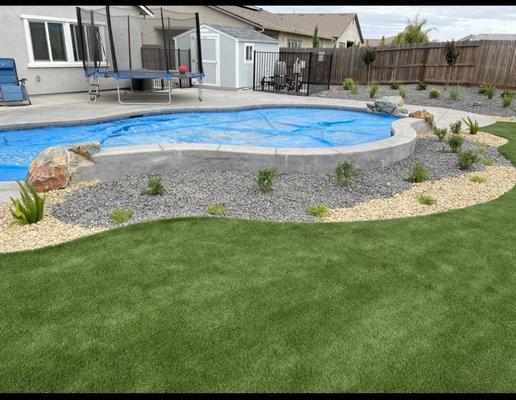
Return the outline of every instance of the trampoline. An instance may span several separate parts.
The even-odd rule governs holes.
[[[77,7],[77,29],[71,33],[76,55],[82,62],[86,77],[88,81],[88,91],[90,102],[95,102],[100,95],[100,78],[114,79],[116,83],[117,97],[120,104],[170,104],[172,99],[173,82],[185,79],[195,79],[197,83],[199,101],[202,101],[202,83],[204,75],[202,61],[200,27],[198,13],[193,14],[173,12],[160,8],[158,15],[139,17],[127,15],[125,10],[111,9],[109,5],[99,9],[93,10]],[[121,81],[131,80],[131,90],[134,79],[145,80],[160,80],[167,83],[164,92],[167,98],[165,102],[159,103],[129,102],[122,99]],[[178,34],[196,28],[196,54],[195,71],[179,72],[179,59],[174,56],[173,41],[171,33]],[[140,41],[134,39],[142,36],[144,32],[148,35],[155,35],[163,41],[162,47],[157,47],[161,69],[146,69],[142,68]]]

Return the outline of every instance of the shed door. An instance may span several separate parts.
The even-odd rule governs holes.
[[[205,34],[201,33],[201,40],[202,60],[205,78],[204,76],[203,84],[215,86],[220,86],[220,67],[219,58],[220,54],[219,43],[219,35],[213,34]],[[192,66],[193,70],[197,70],[197,45],[196,36],[192,35],[191,39],[192,59]]]

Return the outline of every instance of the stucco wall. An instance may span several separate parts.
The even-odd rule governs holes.
[[[0,57],[12,57],[16,60],[19,78],[24,77],[28,79],[27,88],[30,95],[38,94],[81,91],[87,90],[87,84],[82,66],[72,66],[43,68],[39,67],[28,67],[29,55],[23,21],[21,18],[21,14],[48,17],[61,17],[76,20],[76,6],[10,6],[1,8],[0,39]],[[141,62],[141,42],[139,30],[135,29],[131,47],[136,64]],[[119,6],[112,8],[112,15],[129,14],[135,16],[140,14],[134,6]],[[103,80],[101,82],[101,89],[115,88],[114,80]],[[97,9],[100,6],[80,6],[84,8]],[[40,80],[35,79],[38,75]]]
[[[348,41],[352,41],[356,43],[359,47],[361,45],[359,32],[357,27],[356,20],[353,20],[347,28],[342,33],[337,40],[337,46],[338,48],[340,42],[346,43]]]

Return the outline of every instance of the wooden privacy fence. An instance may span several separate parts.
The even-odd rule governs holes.
[[[396,82],[403,83],[414,83],[421,82],[437,84],[444,84],[448,73],[450,84],[479,85],[484,83],[493,84],[500,88],[516,89],[516,41],[477,41],[473,42],[455,42],[461,51],[457,64],[451,68],[447,65],[442,51],[446,43],[435,43],[395,46],[376,47],[371,49],[377,52],[375,61],[370,65],[370,80],[382,83]],[[330,78],[332,84],[341,84],[346,78],[350,77],[359,83],[365,84],[367,80],[367,68],[361,59],[366,50],[366,47],[353,48],[324,48],[320,49],[306,48],[281,48],[280,53],[296,51],[333,53],[333,59]]]

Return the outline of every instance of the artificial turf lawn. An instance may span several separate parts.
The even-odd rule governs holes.
[[[495,201],[449,213],[399,220],[330,224],[269,223],[221,219],[191,218],[139,224],[40,251],[0,255],[0,391],[515,391],[515,298],[516,188]],[[514,138],[502,151],[515,160],[516,124],[497,124],[486,130]]]

